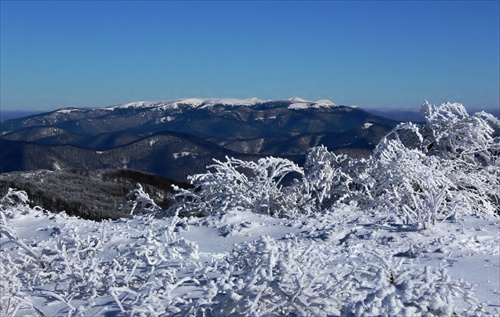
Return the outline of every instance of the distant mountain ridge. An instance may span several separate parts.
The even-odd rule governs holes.
[[[8,120],[2,123],[0,130],[3,133],[18,130],[25,127],[42,126],[53,126],[62,128],[75,133],[94,134],[117,131],[139,126],[146,123],[150,125],[167,124],[175,120],[177,116],[198,113],[209,113],[214,116],[223,113],[236,111],[242,114],[251,111],[262,111],[280,108],[286,108],[290,110],[329,108],[341,107],[327,100],[321,100],[314,102],[295,97],[288,100],[264,101],[256,98],[244,99],[209,98],[205,99],[195,98],[181,99],[169,101],[145,101],[135,102],[104,108],[65,108],[46,113],[38,114],[16,119]],[[99,121],[98,130],[93,121]],[[255,118],[258,120],[263,118]]]
[[[382,137],[399,122],[371,114],[358,108],[337,105],[328,100],[310,101],[296,97],[285,100],[261,100],[256,98],[244,99],[191,98],[168,101],[140,101],[104,108],[85,109],[79,108],[66,108],[2,122],[0,126],[2,150],[2,172],[14,170],[27,170],[37,168],[87,168],[91,169],[128,167],[182,181],[188,175],[203,171],[213,158],[222,158],[226,155],[244,157],[255,157],[263,155],[282,156],[293,156],[298,162],[310,147],[323,144],[332,150],[349,152],[359,156],[368,154]],[[163,163],[175,165],[173,169],[159,168]],[[131,164],[121,164],[125,160]]]

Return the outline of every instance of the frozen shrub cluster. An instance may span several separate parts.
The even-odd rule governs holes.
[[[322,146],[310,149],[303,169],[286,159],[270,158],[261,159],[256,163],[227,158],[226,162],[216,161],[206,173],[192,176],[190,180],[194,188],[189,191],[177,188],[179,203],[173,207],[183,213],[203,215],[222,213],[231,208],[241,208],[278,217],[285,217],[327,210],[341,203],[354,203],[364,209],[395,215],[403,223],[424,229],[446,219],[455,219],[465,214],[498,214],[500,209],[500,139],[498,135],[500,120],[484,112],[468,115],[462,104],[448,103],[437,106],[425,102],[422,108],[426,115],[427,123],[423,126],[410,123],[400,124],[381,141],[370,158],[357,160],[333,153]],[[294,175],[293,181],[284,184],[284,178]]]
[[[174,205],[171,209],[180,211],[184,213],[199,215],[206,215],[216,213],[222,213],[233,208],[242,208],[251,210],[257,213],[280,217],[287,217],[306,212],[303,208],[308,196],[307,189],[297,185],[304,175],[303,169],[288,159],[270,157],[262,158],[256,162],[240,160],[226,157],[226,162],[215,160],[215,164],[208,167],[209,171],[207,173],[190,176],[189,180],[193,187],[190,191],[178,187],[174,187],[178,192],[179,204]],[[293,182],[287,185],[286,182]]]
[[[457,209],[457,203],[454,198],[453,190],[454,184],[447,176],[448,168],[439,157],[428,156],[416,149],[406,149],[399,139],[384,139],[376,149],[367,168],[367,179],[368,187],[367,194],[370,198],[365,204],[371,208],[399,215],[401,220],[407,224],[415,224],[423,228],[434,224],[439,220],[444,220],[453,216]]]
[[[336,154],[327,150],[325,146],[319,146],[310,149],[307,155],[304,170],[306,176],[305,181],[311,197],[311,201],[319,211],[331,206],[336,202],[346,202],[355,198],[358,186],[355,179],[359,176],[356,170],[364,163],[364,160],[357,161],[349,159],[347,155],[343,154]]]
[[[85,316],[85,310],[94,306],[97,298],[108,297],[115,302],[121,313],[140,316],[159,315],[178,310],[180,299],[170,294],[184,283],[192,280],[191,276],[178,276],[179,262],[195,271],[198,257],[197,245],[176,236],[174,230],[177,220],[176,216],[172,218],[169,226],[160,228],[155,227],[152,218],[144,217],[143,221],[151,221],[150,225],[145,225],[144,234],[125,247],[120,245],[110,246],[111,242],[106,233],[106,225],[103,223],[98,235],[82,237],[73,229],[63,232],[55,228],[53,238],[34,244],[28,244],[21,240],[9,224],[9,219],[20,216],[18,208],[0,210],[0,232],[2,239],[2,249],[0,253],[0,278],[1,310],[2,316],[16,316],[19,309],[28,308],[36,310],[34,304],[26,299],[28,294],[34,294],[64,304],[58,315]],[[28,207],[26,212],[42,213]],[[11,196],[15,194],[23,197],[22,193],[11,192]],[[17,257],[11,256],[13,251]],[[82,300],[88,304],[82,305]]]
[[[203,299],[193,302],[189,311],[199,316],[451,316],[455,314],[463,316],[473,316],[481,311],[468,292],[470,285],[461,281],[454,281],[449,277],[444,269],[419,268],[402,260],[386,260],[383,254],[368,251],[361,253],[338,249],[323,244],[303,243],[296,240],[277,241],[269,237],[265,237],[255,242],[236,247],[231,255],[222,262],[213,267],[220,275],[217,279],[209,280]]]
[[[415,265],[408,258],[394,258],[391,249],[372,251],[372,244],[337,244],[327,241],[289,237],[279,240],[265,236],[256,241],[235,245],[231,253],[209,259],[203,259],[196,244],[178,237],[176,231],[179,217],[158,219],[144,214],[125,220],[116,227],[107,222],[94,223],[98,229],[93,235],[81,236],[73,226],[66,228],[54,228],[52,237],[34,244],[21,240],[9,222],[21,215],[15,207],[0,211],[0,233],[2,237],[2,249],[0,253],[0,283],[2,316],[15,316],[22,308],[37,312],[37,306],[29,298],[38,297],[60,305],[56,315],[87,316],[89,310],[98,315],[151,316],[449,316],[482,316],[482,309],[469,294],[470,285],[462,281],[452,280],[445,270]],[[125,244],[119,243],[120,233],[133,223],[140,224],[139,234]],[[26,212],[41,216],[42,210],[26,208]],[[67,221],[71,220],[66,215],[56,215]],[[352,239],[353,235],[347,234],[342,240]]]
[[[210,316],[246,315],[251,316],[303,316],[312,315],[319,316],[328,313],[338,314],[342,297],[341,292],[343,281],[337,278],[341,275],[336,275],[336,265],[329,257],[328,248],[322,248],[315,244],[307,245],[301,244],[296,241],[279,242],[269,237],[263,237],[261,240],[235,248],[232,254],[221,263],[216,264],[221,276],[207,285],[207,295],[211,296],[204,306],[197,303],[199,313]]]
[[[0,235],[2,248],[0,252],[0,311],[1,315],[15,316],[19,309],[28,307],[34,309],[33,303],[26,299],[26,291],[21,277],[28,268],[29,261],[23,265],[10,265],[14,261],[10,255],[3,252],[7,242],[11,242],[14,246],[20,250],[20,255],[28,253],[28,258],[35,258],[33,261],[37,260],[36,255],[28,245],[18,239],[16,232],[11,229],[8,225],[8,219],[11,215],[10,211],[12,207],[17,207],[19,212],[25,213],[31,209],[27,206],[29,200],[26,192],[9,189],[7,194],[0,199]]]
[[[495,129],[500,128],[500,121],[492,115],[481,111],[470,116],[463,105],[458,103],[445,103],[439,106],[432,105],[426,101],[422,106],[422,111],[425,115],[426,119],[426,124],[422,132],[424,140],[424,144],[431,155],[435,155],[449,159],[459,159],[472,164],[491,164],[494,159],[500,152],[500,144],[498,139],[494,135]]]
[[[343,311],[343,316],[452,316],[456,315],[465,316],[476,316],[481,315],[481,310],[471,295],[471,285],[463,281],[453,281],[444,268],[436,269],[428,266],[421,268],[413,266],[401,258],[385,257],[380,254],[367,252],[361,264],[357,264],[352,275],[346,277],[348,281],[348,288],[354,290],[346,300]],[[468,308],[458,308],[464,305]]]
[[[480,113],[469,116],[463,106],[457,103],[447,103],[438,107],[425,103],[422,108],[427,114],[427,124],[422,127],[407,123],[398,126],[382,140],[367,163],[364,173],[368,198],[365,205],[375,209],[396,213],[406,223],[425,228],[445,219],[456,218],[466,214],[498,214],[500,207],[500,188],[499,155],[500,138],[493,133],[500,126],[499,121],[491,115]]]
[[[9,207],[18,206],[26,207],[29,203],[29,199],[27,193],[24,191],[20,191],[15,189],[9,188],[6,194],[0,200],[0,210],[5,210],[9,208]]]

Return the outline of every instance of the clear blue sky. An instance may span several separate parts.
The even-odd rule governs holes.
[[[158,1],[144,2],[122,1],[5,1],[1,0],[1,109],[6,110],[48,110],[70,106],[99,107],[140,100],[153,100],[192,97],[217,97],[281,99],[297,96],[313,100],[327,98],[338,104],[378,107],[418,108],[424,98],[436,104],[447,100],[463,102],[467,106],[490,108],[500,105],[499,1],[364,1],[353,2],[331,1],[307,2],[180,2]]]

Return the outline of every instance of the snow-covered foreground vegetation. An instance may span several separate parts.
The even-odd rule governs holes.
[[[303,168],[285,159],[264,158],[254,163],[229,158],[224,162],[217,162],[204,174],[191,176],[192,190],[178,189],[178,203],[166,211],[157,207],[140,186],[131,192],[126,208],[135,216],[129,219],[96,222],[45,211],[27,204],[29,198],[23,192],[12,190],[0,201],[1,264],[0,283],[2,316],[329,316],[491,316],[500,314],[500,170],[498,120],[484,113],[468,115],[461,104],[445,104],[438,107],[426,103],[427,122],[425,126],[402,124],[383,140],[368,160],[354,160],[330,152],[322,147],[311,149]]]

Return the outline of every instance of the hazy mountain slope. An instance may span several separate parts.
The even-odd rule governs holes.
[[[75,143],[77,138],[85,138],[85,135],[81,135],[69,132],[63,129],[55,127],[36,126],[34,127],[29,127],[14,131],[3,135],[2,138],[7,140],[18,141],[24,141],[33,142],[37,143],[42,144],[46,143],[51,144],[51,143],[56,144]]]
[[[237,106],[230,108],[220,106],[204,109],[192,109],[171,117],[158,124],[157,120],[148,122],[134,129],[142,133],[161,131],[173,131],[191,134],[204,138],[209,138],[213,140],[232,139],[243,139],[279,137],[288,137],[300,134],[306,134],[326,132],[341,132],[368,122],[378,123],[392,128],[398,122],[369,114],[361,110],[347,107],[338,107],[327,109],[304,109],[296,110],[288,108],[289,104],[284,102],[258,107]]]
[[[61,128],[53,127],[46,127],[39,126],[35,127],[29,127],[3,135],[2,138],[6,140],[19,141],[26,141],[42,145],[70,145],[82,148],[97,150],[105,150],[131,143],[140,139],[144,138],[144,136],[126,130],[122,131],[93,135],[79,134],[73,133]]]
[[[188,136],[164,132],[147,137],[131,143],[104,151],[91,150],[68,145],[60,146],[48,146],[20,141],[0,140],[2,151],[1,157],[0,172],[45,169],[56,170],[74,168],[91,170],[106,169],[127,168],[151,173],[179,181],[184,181],[188,175],[204,171],[207,165],[213,164],[213,158],[223,159],[226,155],[251,159],[250,155],[240,155],[203,140]]]

